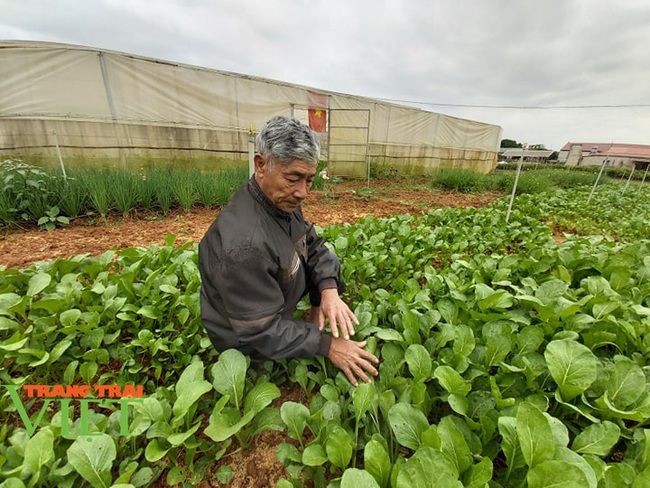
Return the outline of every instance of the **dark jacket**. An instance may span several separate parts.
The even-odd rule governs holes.
[[[315,232],[313,226],[304,220],[300,207],[291,213],[282,212],[270,202],[253,178],[243,185],[209,228],[199,245],[199,267],[202,279],[201,298],[201,311],[202,321],[216,349],[220,351],[230,348],[236,348],[251,356],[272,359],[298,357],[309,358],[317,354],[327,355],[331,341],[330,336],[321,334],[316,325],[292,318],[296,305],[311,288],[318,291],[312,295],[312,305],[319,305],[319,290],[338,287],[339,262],[335,255],[330,252]]]

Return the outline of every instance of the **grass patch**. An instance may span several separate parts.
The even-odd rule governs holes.
[[[538,172],[558,174],[568,173],[572,175],[582,174],[593,175],[597,175],[600,171],[602,165],[595,165],[577,166],[561,164],[537,163],[522,163],[522,172]],[[632,170],[627,168],[606,166],[602,174],[612,179],[619,179],[624,180],[629,177]],[[519,164],[517,161],[510,163],[505,163],[497,165],[496,172],[505,171],[512,171],[516,170]],[[632,180],[642,180],[644,171],[633,171]],[[594,176],[591,184],[596,180]]]
[[[516,172],[494,172],[488,175],[464,169],[442,169],[431,177],[431,185],[436,188],[465,193],[471,193],[487,191],[499,191],[507,193],[511,192],[516,176]],[[572,171],[559,167],[547,168],[535,171],[522,171],[518,182],[516,194],[532,194],[546,192],[558,188],[566,189],[584,186],[593,186],[597,176],[596,172]],[[601,183],[606,183],[610,181],[603,176]]]
[[[475,192],[488,191],[493,189],[493,184],[490,178],[486,175],[474,171],[462,169],[441,169],[431,177],[431,185],[436,188],[454,191],[464,193],[471,193]]]
[[[138,180],[142,178],[139,174],[128,171],[119,171],[111,170],[108,174],[112,179],[112,183],[110,187],[110,199],[112,200],[114,208],[121,212],[124,217],[139,205],[141,199],[139,194],[140,186]]]
[[[597,178],[597,174],[595,173],[571,171],[562,171],[545,169],[535,173],[541,175],[547,178],[557,187],[566,189],[581,186],[593,186]],[[604,182],[602,178],[600,182]]]
[[[89,199],[92,204],[93,209],[96,211],[105,219],[111,208],[111,196],[109,191],[112,180],[111,170],[104,169],[97,172],[93,172],[87,176],[87,180],[89,193]]]
[[[174,195],[179,205],[184,211],[188,211],[192,206],[195,200],[195,189],[197,185],[197,176],[200,177],[200,173],[196,170],[191,172],[183,172],[176,174],[174,180],[175,184],[173,185]]]
[[[548,176],[540,174],[521,173],[520,176],[517,187],[516,194],[530,194],[539,193],[553,189],[555,186],[553,182]],[[511,192],[516,176],[515,172],[502,175],[497,175],[494,180],[497,188],[504,192]]]
[[[59,206],[62,212],[70,218],[76,218],[82,214],[89,206],[89,196],[87,184],[81,173],[76,172],[65,178],[58,179],[55,189],[58,199]]]

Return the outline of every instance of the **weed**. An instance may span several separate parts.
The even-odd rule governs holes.
[[[368,187],[360,187],[356,189],[355,188],[354,192],[357,197],[365,201],[369,201],[371,197],[375,194],[376,190],[372,188]]]
[[[40,218],[37,222],[40,228],[44,230],[51,231],[55,229],[58,225],[65,225],[69,224],[69,220],[67,217],[60,215],[60,209],[55,206],[50,208],[46,211],[46,215]]]

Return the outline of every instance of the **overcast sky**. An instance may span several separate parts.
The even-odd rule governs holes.
[[[650,0],[447,0],[150,0],[0,0],[0,40],[52,41],[85,45],[284,81],[332,91],[396,101],[436,112],[502,126],[502,137],[558,149],[567,142],[609,142],[650,144]],[[608,108],[556,108],[602,106]]]

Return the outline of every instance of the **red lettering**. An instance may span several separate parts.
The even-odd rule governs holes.
[[[51,387],[47,385],[23,385],[23,390],[25,390],[29,398],[38,397],[45,397],[49,398],[58,397],[62,398],[75,397],[83,397],[88,396],[91,392],[90,386],[86,385],[55,385]]]
[[[66,385],[66,397],[84,397],[90,394],[90,385]]]
[[[127,397],[142,397],[143,395],[143,385],[125,385],[122,394],[122,396]]]
[[[47,385],[35,385],[37,397],[44,397],[48,396],[49,388]]]
[[[35,390],[41,385],[24,385],[23,384],[22,389],[26,391],[29,398],[33,398],[35,394]]]
[[[120,389],[119,385],[104,385],[104,396],[107,396],[111,398],[120,397]]]

